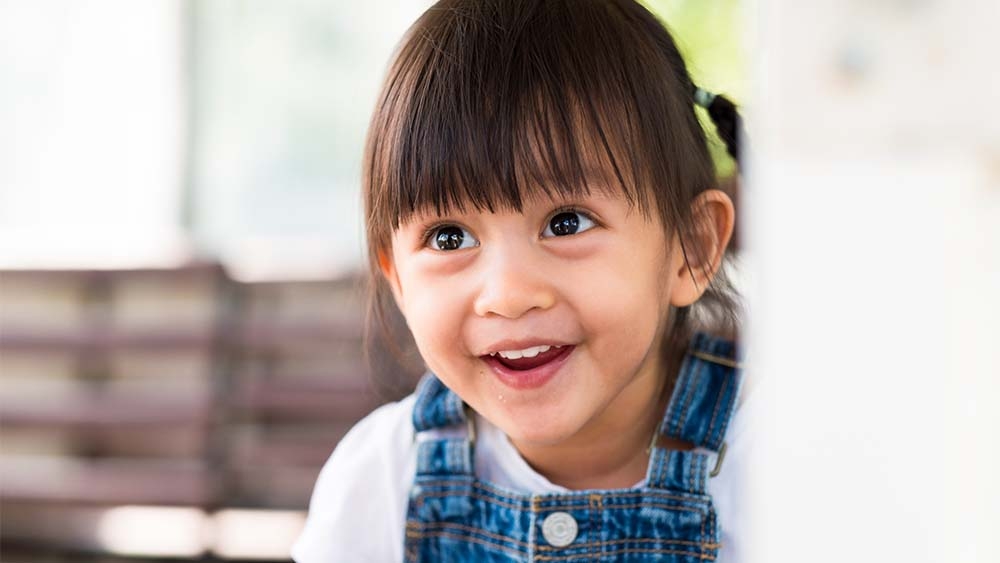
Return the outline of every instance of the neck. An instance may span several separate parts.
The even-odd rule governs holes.
[[[660,417],[644,416],[642,420],[628,428],[621,427],[615,432],[605,432],[593,437],[594,432],[580,432],[571,439],[554,446],[537,446],[530,444],[514,443],[514,445],[533,468],[553,483],[573,490],[627,488],[632,486],[644,478],[649,460],[647,449]]]

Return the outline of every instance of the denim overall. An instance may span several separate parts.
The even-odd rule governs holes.
[[[419,384],[413,418],[417,432],[468,424],[468,434],[419,442],[416,474],[409,501],[405,537],[405,561],[564,562],[619,562],[634,561],[697,562],[716,559],[719,547],[719,529],[706,481],[724,454],[724,436],[735,407],[740,378],[734,343],[697,333],[682,363],[659,433],[694,444],[691,452],[653,447],[645,482],[636,488],[529,494],[511,491],[478,479],[473,470],[474,431],[460,398],[442,385],[434,375],[428,375]]]

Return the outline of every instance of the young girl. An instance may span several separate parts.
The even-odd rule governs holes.
[[[706,106],[735,158],[739,118],[731,102],[695,87],[667,30],[644,8],[632,0],[441,0],[408,30],[392,62],[373,116],[367,142],[363,184],[370,257],[378,309],[393,300],[403,314],[428,371],[412,396],[371,413],[343,439],[319,476],[305,530],[292,551],[296,561],[690,561],[738,559],[741,529],[737,496],[743,447],[731,422],[740,390],[734,343],[736,307],[719,273],[734,226],[734,206],[718,184],[704,135],[694,112],[695,103]]]

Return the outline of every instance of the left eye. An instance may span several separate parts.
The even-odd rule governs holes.
[[[546,227],[543,236],[566,236],[576,234],[590,229],[596,226],[592,219],[585,214],[577,211],[562,211],[553,216]]]
[[[444,251],[450,251],[478,246],[478,240],[467,230],[455,225],[445,225],[436,228],[431,231],[428,236],[427,245],[437,250]]]

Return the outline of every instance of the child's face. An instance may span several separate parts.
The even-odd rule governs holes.
[[[554,201],[544,198],[526,201],[523,212],[458,212],[445,216],[419,215],[405,223],[393,234],[391,263],[383,259],[383,268],[427,366],[455,393],[514,440],[540,444],[554,444],[643,416],[661,380],[659,344],[671,305],[689,305],[684,280],[687,272],[676,237],[669,242],[655,212],[647,218],[618,195],[595,194],[574,200]],[[529,349],[529,356],[541,346],[553,347],[532,359],[503,359],[497,352]]]

